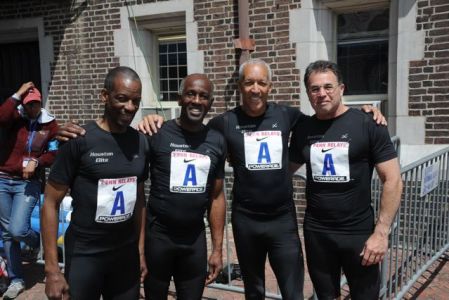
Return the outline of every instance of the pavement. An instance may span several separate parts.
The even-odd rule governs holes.
[[[449,299],[449,250],[445,255],[430,266],[417,281],[404,299],[411,300],[444,300]],[[43,265],[32,263],[24,263],[25,278],[26,284],[26,290],[15,299],[22,300],[42,300],[46,299],[44,291],[45,290]],[[214,289],[206,288],[203,299],[232,300],[243,300],[244,298],[242,294]],[[267,291],[276,292],[274,276],[267,263],[266,275],[267,279]],[[313,294],[310,280],[306,274],[305,291],[305,296],[309,297]],[[169,299],[176,299],[173,286],[172,288]],[[242,286],[242,281],[234,281],[233,283],[238,286]]]

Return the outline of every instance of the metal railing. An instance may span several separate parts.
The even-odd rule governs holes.
[[[400,207],[390,234],[389,252],[383,264],[382,293],[382,299],[402,299],[421,275],[428,269],[430,265],[443,255],[449,248],[449,146],[439,151],[402,168],[401,173],[404,184],[404,188]]]

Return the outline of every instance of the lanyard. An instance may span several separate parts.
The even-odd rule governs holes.
[[[35,121],[30,123],[27,146],[28,153],[29,157],[31,155],[32,143],[34,139],[36,132],[35,130],[37,126],[38,121],[37,120]]]

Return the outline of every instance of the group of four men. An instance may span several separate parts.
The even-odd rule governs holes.
[[[148,116],[138,125],[141,131],[154,134],[146,138],[129,127],[140,103],[141,83],[136,73],[127,67],[118,67],[108,73],[101,95],[105,108],[104,117],[81,128],[72,125],[64,127],[60,134],[68,139],[81,135],[86,136],[71,140],[62,147],[49,176],[42,214],[42,225],[47,277],[46,292],[50,300],[69,295],[74,299],[137,299],[139,295],[139,274],[144,283],[146,299],[166,299],[170,280],[173,276],[178,298],[183,299],[200,299],[205,285],[213,281],[222,267],[222,248],[225,208],[223,188],[224,164],[227,157],[234,171],[232,222],[235,242],[247,299],[263,299],[265,294],[265,262],[268,257],[284,299],[303,299],[304,266],[293,199],[292,174],[300,164],[307,163],[307,206],[304,229],[308,266],[319,299],[334,299],[340,295],[339,278],[342,266],[347,275],[353,299],[375,299],[378,294],[378,265],[387,249],[388,230],[398,206],[401,190],[401,182],[396,154],[385,127],[376,125],[371,116],[346,107],[341,100],[344,88],[337,65],[326,61],[318,61],[310,65],[304,78],[311,103],[317,114],[312,117],[305,116],[298,109],[267,102],[272,87],[270,66],[261,60],[249,60],[239,67],[240,106],[212,119],[206,127],[202,122],[213,102],[213,85],[204,74],[192,74],[183,79],[179,91],[180,118],[162,123],[157,116]],[[57,214],[60,202],[70,187],[73,200],[72,220],[66,235],[66,267],[64,278],[58,267],[56,244]],[[374,229],[374,218],[370,203],[370,181],[374,165],[384,183],[380,215]],[[206,212],[210,223],[212,249],[207,270],[207,251],[203,218]],[[148,162],[151,176],[150,197],[145,210],[143,182],[148,178]],[[289,135],[293,132],[289,155]]]

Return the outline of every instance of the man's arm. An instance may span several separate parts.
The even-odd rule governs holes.
[[[69,287],[63,275],[60,270],[58,263],[57,242],[58,227],[59,223],[58,219],[60,203],[66,194],[68,189],[68,186],[49,181],[45,189],[44,198],[44,202],[41,213],[41,227],[43,245],[45,258],[45,273],[46,277],[45,292],[49,299],[61,299],[62,296],[65,299],[69,299]]]
[[[366,113],[373,113],[373,120],[377,123],[375,124],[380,125],[387,126],[387,122],[385,118],[379,109],[371,105],[364,105],[360,108]]]
[[[216,179],[213,187],[211,193],[211,205],[208,213],[208,217],[210,226],[212,245],[212,252],[210,256],[208,261],[209,267],[208,274],[206,280],[206,285],[214,281],[222,268],[222,251],[224,227],[225,221],[226,205],[223,187],[223,183],[224,179]]]
[[[301,164],[290,161],[289,164],[289,170],[291,175],[292,175],[304,164]]]
[[[55,138],[60,142],[66,142],[79,136],[84,136],[86,132],[85,129],[80,126],[79,125],[77,121],[72,120],[60,126],[59,127],[57,134]]]
[[[165,119],[161,116],[156,114],[151,114],[143,117],[143,119],[139,122],[137,126],[137,130],[145,134],[151,135],[157,133],[158,129],[161,128],[162,125]]]
[[[145,198],[144,187],[144,183],[142,182],[138,184],[137,196],[136,209],[136,230],[139,234],[139,245],[138,243],[139,251],[140,268],[141,278],[142,283],[148,272],[146,263],[145,254],[145,233],[146,215]]]
[[[380,213],[373,233],[366,242],[364,248],[361,253],[362,259],[362,265],[367,266],[376,264],[383,260],[385,254],[388,248],[388,239],[390,227],[393,221],[400,204],[403,183],[402,182],[398,160],[399,159],[395,158],[376,165],[376,170],[383,184],[380,206]]]

